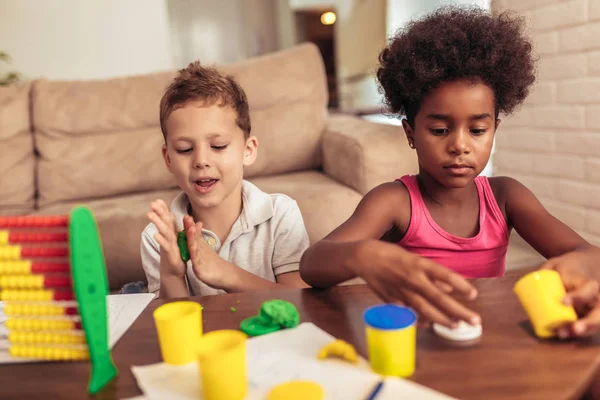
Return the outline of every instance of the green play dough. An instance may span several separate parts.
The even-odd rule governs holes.
[[[276,299],[264,302],[261,307],[259,316],[263,323],[272,324],[276,324],[285,328],[292,328],[297,326],[300,321],[299,313],[295,305],[288,301]]]
[[[177,241],[180,253],[181,259],[186,263],[190,260],[190,256],[188,247],[187,243],[187,239],[186,232],[181,230],[178,234]]]
[[[253,316],[243,320],[240,324],[240,330],[245,333],[249,336],[257,336],[274,332],[280,330],[280,326],[276,324],[263,322],[261,318],[257,316]]]

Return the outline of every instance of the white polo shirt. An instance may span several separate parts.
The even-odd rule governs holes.
[[[212,231],[202,229],[204,240],[224,259],[247,271],[267,280],[274,282],[276,276],[299,269],[300,258],[310,244],[301,213],[295,200],[283,194],[267,194],[245,179],[242,183],[242,210],[223,244]],[[141,249],[142,264],[148,281],[148,290],[152,293],[159,293],[160,277],[159,273],[160,255],[159,245],[153,237],[158,231],[151,222],[142,232]],[[203,295],[222,294],[226,292],[212,288],[196,278],[190,261],[188,261],[186,274],[191,295]],[[183,217],[188,214],[189,200],[185,192],[181,192],[171,203],[171,210],[177,222],[178,230],[183,230]]]

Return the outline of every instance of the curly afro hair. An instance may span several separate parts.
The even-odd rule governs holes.
[[[414,119],[425,96],[446,81],[465,79],[482,82],[490,86],[495,94],[496,113],[510,114],[526,98],[535,79],[535,60],[532,53],[532,45],[524,33],[524,19],[507,12],[494,16],[479,8],[443,7],[419,20],[413,21],[393,36],[388,45],[379,55],[380,67],[377,72],[380,89],[384,94],[386,106],[393,114],[405,114],[410,125],[414,127]]]

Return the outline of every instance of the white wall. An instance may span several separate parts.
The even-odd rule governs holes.
[[[165,0],[110,0],[94,1],[72,0],[50,1],[28,0],[0,0],[0,49],[9,53],[13,60],[13,67],[28,78],[45,77],[52,79],[89,79],[149,72],[174,68],[175,63],[169,46],[169,29],[167,9]]]
[[[387,19],[386,30],[388,37],[394,34],[400,28],[413,19],[416,19],[442,6],[457,4],[458,5],[474,5],[489,10],[490,8],[490,0],[387,0]]]
[[[13,59],[12,69],[19,71],[27,78],[45,77],[51,79],[93,79],[146,73],[180,68],[197,58],[208,64],[232,62],[279,49],[275,0],[22,0],[0,0],[0,51],[6,51]]]

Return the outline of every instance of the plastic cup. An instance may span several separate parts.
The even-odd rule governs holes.
[[[412,376],[415,370],[416,338],[416,315],[410,308],[389,304],[368,307],[363,316],[366,326],[366,337],[370,364],[373,371],[381,375],[387,376],[408,377]]]
[[[573,322],[577,320],[577,314],[572,306],[564,305],[562,301],[566,293],[562,281],[558,272],[553,270],[539,270],[530,273],[522,277],[514,286],[513,290],[518,297],[532,324],[535,334],[541,338],[547,338],[555,336],[555,329],[567,323]]]
[[[196,358],[197,351],[196,351],[198,340],[202,334],[202,307],[199,303],[187,301],[179,301],[165,304],[157,308],[153,313],[158,335],[159,342],[163,361],[168,364],[179,365],[193,362]]]
[[[198,360],[204,400],[240,400],[246,397],[248,390],[248,385],[246,363],[246,345],[247,335],[242,332],[234,330],[218,330],[207,333],[201,337],[198,343]]]

